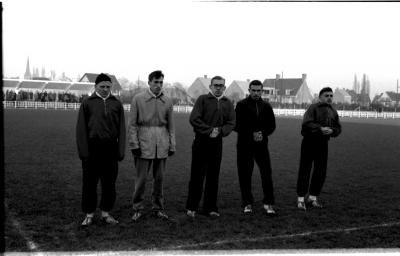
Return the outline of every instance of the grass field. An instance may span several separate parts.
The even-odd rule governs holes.
[[[133,159],[129,153],[120,165],[117,183],[117,199],[113,214],[121,223],[116,226],[105,226],[98,222],[88,228],[81,228],[80,223],[84,216],[81,212],[81,166],[76,151],[74,134],[77,111],[29,110],[6,109],[4,126],[5,132],[5,200],[6,208],[5,237],[7,252],[50,251],[54,252],[67,251],[174,250],[221,250],[254,249],[331,249],[354,248],[400,248],[400,120],[343,120],[343,135],[330,141],[328,171],[327,179],[321,197],[327,208],[302,212],[295,207],[296,197],[296,181],[301,139],[300,132],[301,118],[277,118],[277,130],[269,139],[278,216],[272,218],[265,216],[262,210],[260,177],[256,168],[253,177],[253,191],[256,201],[254,215],[243,216],[240,205],[240,196],[236,165],[235,132],[225,140],[220,179],[219,202],[221,217],[215,220],[200,216],[194,222],[185,216],[185,204],[190,170],[192,133],[187,114],[176,114],[177,154],[168,160],[165,182],[166,211],[173,217],[173,221],[163,221],[149,215],[137,223],[130,221],[134,176]],[[150,199],[151,185],[147,185],[147,199]]]

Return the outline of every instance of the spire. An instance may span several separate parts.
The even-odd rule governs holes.
[[[29,60],[29,56],[28,56],[26,68],[25,74],[24,75],[24,79],[30,80],[32,77],[30,70]]]

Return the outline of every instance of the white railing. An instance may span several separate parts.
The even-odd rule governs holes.
[[[3,108],[26,109],[44,109],[67,110],[78,110],[80,106],[80,103],[51,102],[22,101],[3,101]],[[400,112],[386,112],[364,111],[354,111],[338,110],[339,117],[362,118],[372,118],[395,119],[400,119]],[[273,113],[277,116],[303,116],[306,109],[279,109],[275,108]],[[180,113],[190,113],[193,108],[192,106],[178,105],[174,105],[174,111]],[[130,104],[124,104],[124,111],[130,111]]]

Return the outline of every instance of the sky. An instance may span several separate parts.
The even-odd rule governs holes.
[[[210,77],[217,75],[225,76],[227,86],[234,80],[274,78],[278,73],[285,78],[301,78],[303,73],[307,74],[307,82],[313,93],[317,93],[322,87],[327,86],[352,89],[355,74],[360,81],[363,74],[367,75],[371,84],[371,96],[384,91],[396,91],[396,83],[400,76],[400,35],[398,27],[400,23],[400,3],[392,2],[375,3],[357,2],[334,3],[328,2],[302,2],[298,3],[270,2],[214,2],[182,0],[88,1],[3,0],[3,72],[6,77],[17,76],[23,77],[28,56],[32,67],[45,68],[47,77],[52,69],[59,75],[63,72],[73,79],[85,73],[108,73],[134,81],[139,79],[146,81],[149,73],[160,68],[164,73],[166,82],[180,82],[187,87],[198,77],[206,75]]]

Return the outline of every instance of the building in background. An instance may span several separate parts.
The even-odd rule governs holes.
[[[209,87],[211,83],[211,79],[206,76],[208,75],[204,75],[204,77],[199,77],[195,79],[195,80],[188,89],[187,92],[190,97],[195,101],[200,95],[207,94],[210,92]]]
[[[352,102],[352,98],[348,92],[344,89],[342,89],[336,88],[334,92],[333,101],[335,103],[347,104],[351,104]]]
[[[263,83],[265,90],[271,89],[269,96],[270,101],[285,104],[311,104],[314,98],[307,84],[307,75],[302,73],[302,78],[281,78],[278,73],[274,79],[265,79]]]

